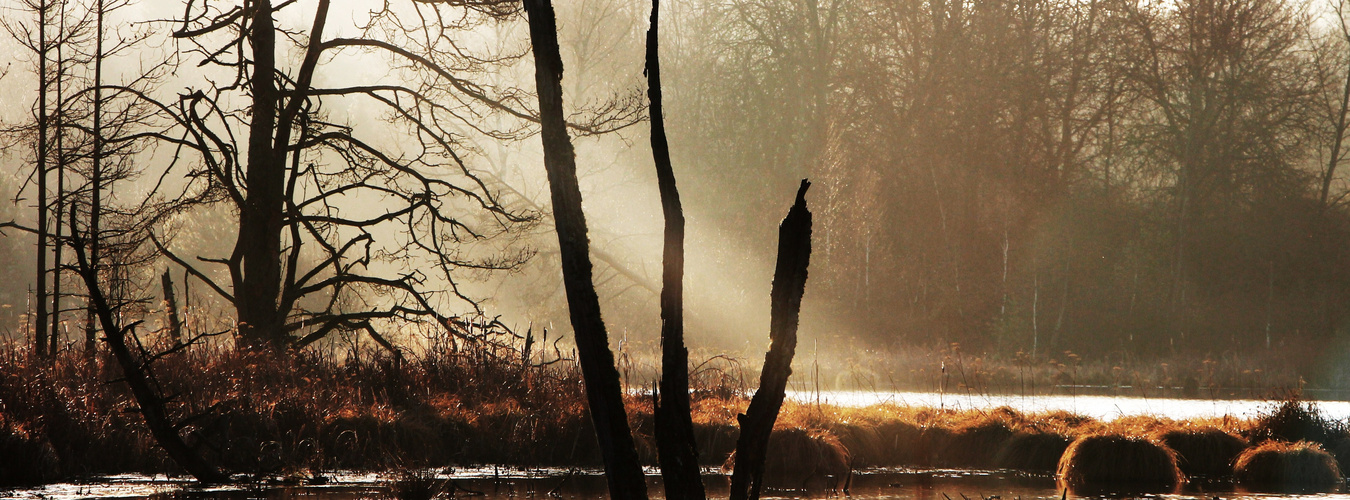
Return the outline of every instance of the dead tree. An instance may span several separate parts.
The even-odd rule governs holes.
[[[165,405],[166,398],[156,390],[147,371],[147,364],[135,355],[127,342],[127,337],[140,322],[138,321],[124,327],[117,324],[113,309],[103,295],[97,271],[91,266],[85,251],[86,242],[77,228],[73,209],[70,218],[70,244],[76,256],[78,272],[85,284],[104,333],[103,339],[123,371],[123,379],[131,390],[138,406],[138,410],[156,441],[174,461],[199,480],[206,483],[222,483],[228,481],[228,476],[206,461],[186,444],[168,415]]]
[[[35,322],[32,328],[34,339],[33,349],[38,356],[45,356],[48,352],[49,294],[47,289],[50,270],[47,259],[49,251],[48,216],[49,205],[47,184],[50,126],[50,113],[48,101],[52,80],[48,65],[53,44],[52,29],[57,27],[53,26],[50,14],[54,2],[50,0],[25,0],[19,5],[22,9],[36,16],[35,26],[7,19],[3,19],[3,26],[8,34],[36,57],[37,95],[34,112],[34,122],[30,131],[36,136],[34,142],[34,169],[28,181],[35,184],[36,219],[35,223],[36,253]],[[16,194],[15,203],[19,203],[20,197]]]
[[[685,220],[673,170],[664,124],[658,44],[659,0],[653,0],[646,50],[646,72],[649,83],[651,141],[665,225],[663,255],[663,285],[660,297],[661,319],[662,372],[658,391],[653,394],[656,444],[667,498],[673,500],[703,500],[706,495],[701,479],[691,416],[688,374],[688,352],[683,339],[683,289]]]
[[[811,183],[803,179],[794,204],[781,224],[777,260],[771,294],[770,348],[766,356],[759,386],[746,412],[738,416],[741,432],[737,442],[730,494],[730,500],[757,500],[760,494],[769,438],[783,401],[797,341],[800,308],[806,280],[811,250],[812,213],[808,211],[804,196]]]
[[[563,106],[562,85],[563,68],[558,42],[556,20],[551,0],[524,0],[524,6],[528,21],[534,58],[544,157],[558,237],[564,284],[590,411],[604,461],[610,496],[616,500],[639,500],[647,498],[645,479],[638,460],[622,397],[619,375],[616,369],[592,276],[587,229],[577,176],[575,153],[567,131]]]
[[[179,312],[174,293],[170,270],[166,268],[161,277],[161,285],[164,298],[164,307],[167,318],[169,335],[172,339],[176,346],[183,344],[182,330]]]
[[[499,63],[511,63],[518,55],[478,54],[458,44],[457,35],[518,13],[517,4],[496,0],[457,2],[392,2],[370,16],[360,37],[337,36],[326,28],[331,1],[322,0],[314,7],[312,25],[300,37],[276,23],[279,10],[308,8],[293,2],[250,0],[242,3],[190,0],[174,35],[204,65],[231,70],[236,80],[182,95],[176,103],[158,101],[163,115],[174,122],[173,133],[156,133],[155,138],[192,152],[200,161],[181,197],[203,204],[229,203],[240,214],[234,248],[228,255],[182,256],[170,241],[156,240],[165,255],[234,305],[239,323],[237,342],[245,348],[276,350],[301,348],[336,331],[366,332],[381,346],[393,346],[377,332],[381,322],[426,322],[444,328],[450,336],[478,343],[486,337],[465,327],[484,313],[476,301],[457,288],[457,273],[512,269],[530,256],[529,251],[503,252],[484,257],[461,252],[456,246],[483,240],[535,223],[536,214],[507,209],[465,158],[473,149],[464,136],[466,129],[493,140],[517,140],[528,136],[533,115],[520,109],[522,91],[476,83],[470,79]],[[323,87],[314,80],[325,64],[358,55],[384,57],[407,78],[406,83]],[[356,100],[378,105],[409,139],[387,147],[362,138],[358,126],[342,123],[329,108],[341,108]],[[206,266],[219,266],[229,273],[229,283],[212,281]],[[468,306],[470,313],[462,317],[442,313],[449,303]],[[300,61],[278,60],[288,47],[303,55]],[[507,117],[500,129],[483,125],[494,114]],[[381,205],[349,203],[362,197],[380,198]]]

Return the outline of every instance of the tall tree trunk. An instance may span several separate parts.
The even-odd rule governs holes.
[[[758,390],[754,395],[746,412],[737,416],[742,430],[737,442],[730,494],[730,500],[757,500],[760,494],[769,438],[783,401],[797,341],[800,308],[807,276],[811,248],[812,214],[807,208],[804,196],[811,183],[803,180],[794,204],[781,224],[777,260],[771,294],[770,348],[766,356]]]
[[[566,130],[561,82],[563,73],[554,11],[550,0],[524,0],[533,48],[545,165],[549,181],[565,288],[590,410],[605,466],[611,498],[615,500],[639,500],[647,498],[646,486],[625,412],[618,372],[615,366],[593,281],[586,224],[576,170],[575,154]]]
[[[48,300],[47,285],[48,276],[47,259],[47,246],[48,242],[47,221],[48,217],[47,182],[48,127],[47,98],[49,80],[47,72],[47,14],[50,4],[44,1],[39,6],[38,93],[38,109],[36,114],[37,122],[38,143],[36,155],[37,197],[37,205],[36,308],[36,321],[33,329],[35,344],[34,349],[39,356],[46,356],[48,351],[47,346]]]
[[[228,481],[227,476],[196,453],[184,442],[171,421],[164,406],[165,399],[154,388],[142,362],[134,356],[126,341],[125,334],[135,328],[135,324],[123,328],[116,324],[111,308],[101,291],[97,275],[84,252],[84,242],[75,226],[76,220],[72,209],[70,220],[70,231],[73,241],[72,248],[75,252],[80,276],[82,277],[105,333],[104,339],[123,371],[123,378],[130,388],[137,403],[140,414],[157,442],[173,460],[200,481],[208,483],[222,483]]]
[[[96,275],[100,272],[100,259],[102,194],[102,157],[103,153],[102,106],[102,77],[104,22],[105,5],[104,0],[97,0],[95,6],[96,12],[95,29],[94,80],[92,114],[93,112],[93,143],[91,173],[91,192],[89,232],[89,266]],[[84,350],[87,355],[94,355],[96,347],[96,312],[90,300],[86,312],[85,338]]]
[[[65,62],[63,56],[64,41],[55,45],[56,55],[55,82],[54,145],[56,177],[55,207],[53,209],[54,255],[52,267],[52,307],[48,356],[54,356],[57,351],[62,312],[62,277],[63,251],[61,218],[65,211],[66,202],[65,182],[67,156],[64,147],[64,139],[65,98],[63,86]],[[65,2],[59,3],[58,27],[63,30],[66,24],[65,13]]]
[[[269,0],[252,0],[252,16],[248,36],[253,52],[254,69],[249,81],[252,94],[252,117],[249,127],[248,171],[246,175],[248,194],[240,213],[239,234],[233,257],[237,262],[232,270],[239,325],[239,337],[247,349],[282,348],[283,315],[277,310],[281,279],[281,257],[280,242],[283,223],[283,200],[285,180],[284,155],[274,151],[272,141],[277,125],[278,92],[275,87],[275,61],[276,31],[272,15],[273,9]]]
[[[663,256],[663,288],[660,296],[661,316],[662,373],[658,391],[654,395],[655,436],[667,500],[704,500],[706,495],[700,475],[690,407],[688,372],[688,352],[683,339],[683,289],[685,220],[673,170],[664,126],[658,43],[659,0],[653,0],[650,26],[647,36],[646,71],[649,83],[651,142],[665,224]]]

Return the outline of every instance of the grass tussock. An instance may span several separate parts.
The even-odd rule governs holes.
[[[1185,479],[1178,467],[1175,453],[1164,445],[1145,438],[1112,434],[1097,434],[1078,438],[1066,450],[1059,463],[1058,478],[1065,487],[1079,493],[1090,493],[1100,491],[1171,492]]]
[[[1342,484],[1341,472],[1334,458],[1317,443],[1302,441],[1293,443],[1271,440],[1244,451],[1238,458],[1233,469],[1237,482],[1247,488],[1260,491],[1285,492],[1332,492]]]
[[[1188,477],[1202,476],[1212,478],[1222,477],[1231,474],[1235,460],[1249,445],[1245,439],[1214,427],[1199,427],[1184,426],[1162,431],[1155,438],[1176,452],[1179,466],[1183,473]]]
[[[1258,418],[1247,432],[1247,437],[1251,442],[1256,443],[1272,440],[1291,442],[1308,441],[1326,445],[1345,434],[1343,427],[1340,423],[1325,418],[1313,403],[1301,400],[1296,394],[1277,404],[1273,411]]]
[[[763,478],[765,485],[772,488],[793,489],[815,489],[820,488],[835,489],[850,472],[850,453],[834,434],[822,429],[810,429],[798,427],[784,428],[775,428],[770,436]],[[727,458],[723,468],[729,472],[734,467],[735,453]]]
[[[1052,474],[1056,471],[1061,457],[1072,441],[1068,436],[1052,432],[1023,432],[1019,431],[1008,438],[995,454],[993,466],[997,468],[1022,470],[1035,473]]]
[[[438,478],[434,473],[424,470],[405,470],[397,473],[388,483],[390,497],[395,500],[428,500],[453,495],[454,489],[449,479]]]

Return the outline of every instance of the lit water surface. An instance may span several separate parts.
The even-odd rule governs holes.
[[[282,499],[309,498],[321,500],[374,499],[393,498],[387,477],[374,474],[334,474],[325,476],[329,482],[323,485],[199,487],[190,482],[162,477],[114,476],[92,484],[55,484],[33,489],[0,491],[0,498],[58,500],[95,499]],[[1004,471],[974,471],[919,469],[879,469],[854,474],[848,496],[838,492],[775,489],[766,491],[762,498],[846,498],[852,500],[1058,500],[1062,495],[1051,478]],[[601,500],[607,497],[604,479],[598,470],[535,469],[526,471],[484,468],[437,472],[435,477],[455,484],[458,492],[452,498],[479,498],[486,500],[556,499],[565,500]],[[1189,485],[1174,494],[1146,496],[1161,500],[1266,500],[1280,498],[1314,498],[1330,500],[1350,500],[1350,495],[1339,493],[1308,495],[1284,495],[1253,493],[1234,489],[1231,484]],[[705,470],[709,498],[727,498],[727,479],[711,470]],[[659,476],[655,470],[648,468],[648,481],[651,498],[663,498]],[[1070,494],[1069,498],[1095,498]]]
[[[1063,410],[1101,420],[1110,420],[1123,416],[1147,415],[1177,419],[1232,416],[1239,418],[1247,418],[1271,411],[1275,403],[1266,400],[1246,399],[1199,399],[1153,398],[1091,395],[1039,395],[1035,396],[915,392],[831,391],[789,391],[788,397],[800,402],[815,402],[854,407],[881,404],[890,404],[963,410],[985,410],[1005,406],[1024,412]],[[1350,419],[1350,401],[1317,401],[1316,405],[1325,417],[1341,420]]]

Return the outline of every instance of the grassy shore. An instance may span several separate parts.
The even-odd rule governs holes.
[[[402,360],[378,356],[338,361],[311,353],[287,357],[242,354],[231,350],[197,350],[155,363],[155,374],[190,443],[210,459],[235,472],[257,474],[304,474],[336,469],[375,470],[479,464],[546,465],[600,465],[576,367],[564,360],[545,366],[525,364],[507,352],[455,353]],[[919,466],[1017,469],[1035,473],[1052,473],[1068,445],[1082,435],[1115,434],[1171,443],[1183,453],[1183,470],[1202,471],[1200,451],[1184,451],[1186,438],[1206,434],[1243,447],[1270,439],[1318,442],[1344,464],[1350,460],[1350,437],[1340,423],[1323,420],[1310,405],[1291,400],[1260,419],[1223,418],[1181,421],[1150,417],[1125,417],[1105,422],[1065,412],[1025,414],[1006,408],[958,411],[885,405],[857,408],[788,402],[778,422],[768,474],[799,479],[840,476],[850,469],[887,466]],[[104,474],[178,472],[144,428],[114,363],[72,355],[37,364],[21,351],[12,349],[0,355],[0,483],[36,483]],[[749,400],[723,377],[721,383],[703,383],[693,394],[694,423],[703,464],[722,465],[733,450],[738,431],[735,418]],[[632,395],[627,402],[641,457],[655,464],[650,400]]]

